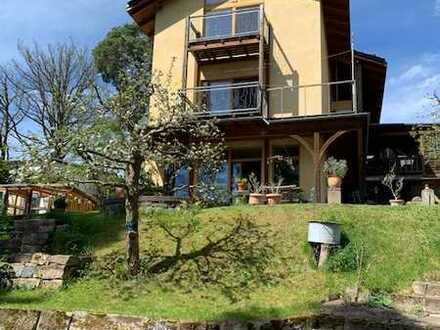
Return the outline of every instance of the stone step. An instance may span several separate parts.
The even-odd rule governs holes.
[[[417,281],[419,282],[414,282],[412,286],[413,293],[417,295],[424,296],[440,297],[440,282],[427,282]]]
[[[416,312],[423,312],[431,315],[435,315],[440,314],[440,297],[436,296],[409,295],[394,295],[394,301],[397,306],[400,309],[413,313]]]

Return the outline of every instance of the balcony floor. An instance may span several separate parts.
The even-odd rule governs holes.
[[[201,39],[189,42],[189,50],[194,56],[198,62],[209,62],[227,59],[242,58],[255,57],[259,56],[260,46],[260,36],[255,34],[251,35],[243,36],[236,36],[219,39]]]

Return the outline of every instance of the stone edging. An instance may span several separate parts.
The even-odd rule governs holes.
[[[265,321],[230,321],[208,322],[189,322],[155,321],[146,318],[106,314],[94,314],[83,312],[70,313],[51,311],[40,311],[0,309],[0,329],[15,330],[59,330],[84,330],[88,329],[99,330],[191,330],[274,330],[320,330],[332,330],[395,329],[439,329],[411,319],[403,318],[399,319],[394,316],[389,318],[377,315],[377,311],[353,310],[349,316],[340,312],[328,313],[324,312],[320,315],[302,318]]]

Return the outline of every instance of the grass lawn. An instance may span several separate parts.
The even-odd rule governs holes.
[[[212,219],[218,222],[227,222],[240,215],[248,215],[256,219],[257,224],[265,225],[275,234],[274,251],[269,270],[277,274],[277,281],[269,284],[256,284],[249,294],[231,302],[220,286],[193,289],[174,285],[164,285],[158,281],[145,282],[133,296],[121,294],[125,289],[114,290],[108,285],[107,280],[88,276],[68,284],[66,288],[60,291],[38,290],[16,290],[0,294],[0,308],[18,308],[55,309],[69,311],[84,310],[98,312],[140,315],[159,319],[201,320],[270,318],[310,314],[317,310],[321,302],[330,295],[342,293],[347,287],[353,286],[357,279],[356,271],[339,272],[319,271],[311,264],[310,249],[307,243],[307,221],[312,220],[330,220],[341,223],[344,232],[352,244],[363,247],[366,261],[363,269],[362,286],[374,291],[396,292],[408,287],[412,281],[428,276],[434,276],[440,269],[440,208],[430,208],[411,206],[396,208],[381,206],[333,206],[305,204],[268,207],[235,206],[226,208],[204,209],[199,216],[202,223],[213,227]],[[109,218],[99,214],[92,213],[87,215],[72,215],[70,221],[75,230],[82,233],[81,239],[88,242],[89,250],[99,257],[115,251],[125,251],[123,219]],[[162,233],[149,230],[143,224],[141,240],[142,249],[151,248],[151,242],[172,254],[172,246]],[[203,232],[185,247],[190,249],[204,240]],[[63,246],[62,238],[55,247],[61,251]]]

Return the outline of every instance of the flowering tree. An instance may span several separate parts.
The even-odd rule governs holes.
[[[29,149],[28,161],[23,167],[22,173],[40,181],[47,177],[49,173],[66,182],[83,183],[93,183],[105,186],[115,186],[124,188],[126,193],[126,202],[127,256],[130,272],[134,275],[139,272],[139,235],[138,231],[139,211],[138,199],[141,194],[146,173],[145,168],[154,163],[159,169],[171,166],[194,168],[209,168],[215,170],[221,167],[224,150],[221,133],[214,120],[203,120],[193,114],[199,110],[187,106],[178,95],[167,87],[170,76],[164,77],[160,75],[153,78],[147,61],[139,61],[126,66],[118,75],[118,91],[111,95],[104,96],[97,92],[99,100],[93,122],[74,130],[60,132],[68,137],[62,141],[69,141],[66,147],[68,154],[62,159],[54,158],[52,150],[34,146]],[[90,111],[82,106],[75,111]]]
[[[434,109],[431,114],[431,117],[434,123],[430,125],[420,125],[414,128],[415,132],[414,136],[415,136],[419,144],[420,153],[425,157],[426,161],[436,161],[440,160],[440,98],[438,95],[434,95],[433,99],[434,105]]]

